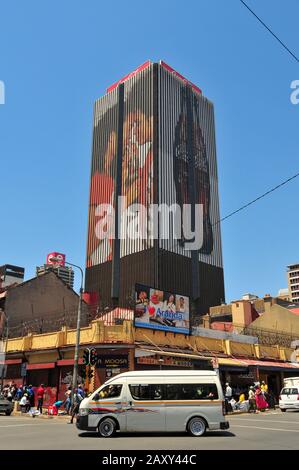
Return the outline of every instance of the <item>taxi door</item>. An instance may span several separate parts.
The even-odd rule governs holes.
[[[130,383],[130,379],[127,379],[127,396],[126,415],[127,431],[132,432],[164,432],[166,428],[166,421],[164,401],[162,399],[162,385],[157,384],[137,383]]]

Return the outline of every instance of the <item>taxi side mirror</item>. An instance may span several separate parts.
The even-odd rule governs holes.
[[[99,393],[97,393],[93,396],[93,400],[97,401],[101,398],[100,397]]]

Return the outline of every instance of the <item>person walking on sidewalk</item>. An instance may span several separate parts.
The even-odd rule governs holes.
[[[252,413],[250,412],[256,413],[256,400],[255,395],[254,388],[252,385],[249,389],[248,397],[249,401],[249,413]]]
[[[255,394],[257,409],[260,411],[264,411],[268,408],[268,404],[265,399],[262,391],[260,387],[258,386],[256,389]]]
[[[44,397],[45,391],[44,385],[42,384],[41,384],[37,391],[37,398],[38,402],[37,409],[40,413],[41,415],[43,410],[42,409]]]
[[[81,401],[84,399],[78,391],[78,389],[75,389],[74,393],[73,398],[72,408],[71,419],[69,422],[69,424],[73,424],[74,417],[78,414]]]

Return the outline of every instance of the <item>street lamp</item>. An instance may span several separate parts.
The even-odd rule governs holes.
[[[77,388],[78,376],[78,365],[79,357],[80,335],[80,326],[81,320],[82,304],[83,284],[83,280],[84,276],[83,271],[81,267],[75,264],[65,261],[65,263],[80,270],[81,276],[81,281],[79,299],[77,316],[76,337],[75,349],[74,358],[74,363],[72,381],[71,403],[73,404],[75,400],[73,400],[75,388]],[[60,265],[60,260],[56,257],[52,256],[51,258],[51,262],[58,262]]]

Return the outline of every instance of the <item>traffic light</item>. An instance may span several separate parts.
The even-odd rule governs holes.
[[[90,350],[90,362],[89,362],[92,366],[96,364],[97,360],[97,352],[95,348],[94,348]]]
[[[90,364],[90,348],[89,350],[88,348],[83,351],[83,364],[87,366],[88,365]]]

